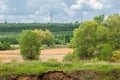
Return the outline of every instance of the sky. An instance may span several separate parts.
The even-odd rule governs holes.
[[[6,21],[10,23],[36,23],[34,22],[41,23],[51,23],[49,22],[56,23],[73,23],[77,21],[82,22],[80,21],[88,20],[92,20],[94,16],[95,16],[99,15],[104,14],[106,18],[110,15],[117,13],[119,14],[120,12],[120,1],[118,0],[0,0],[0,21],[2,24],[5,20]]]

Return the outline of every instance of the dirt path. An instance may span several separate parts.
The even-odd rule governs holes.
[[[41,50],[41,54],[40,57],[41,61],[47,61],[49,59],[54,58],[58,60],[58,61],[62,61],[62,60],[65,55],[66,54],[73,51],[72,49],[68,48],[58,48],[54,49],[49,49]],[[16,50],[12,50],[0,51],[0,61],[5,62],[10,62],[15,60],[20,62],[23,61],[23,60],[20,54],[20,50],[18,49]]]

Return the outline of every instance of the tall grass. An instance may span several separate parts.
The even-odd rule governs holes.
[[[87,61],[73,62],[75,63],[71,62],[59,62],[55,61],[51,62],[52,61],[47,62],[33,61],[29,61],[25,62],[21,62],[7,63],[0,65],[0,72],[2,72],[4,74],[39,74],[49,71],[54,70],[58,70],[70,72],[76,70],[89,70],[100,71],[104,72],[109,71],[116,69],[119,71],[120,71],[120,65],[119,63],[115,63],[103,62],[105,63],[101,62],[95,63],[91,63]]]

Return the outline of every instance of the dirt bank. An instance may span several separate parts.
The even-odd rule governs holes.
[[[49,71],[51,72],[44,73],[40,75],[24,75],[26,74],[18,75],[8,75],[10,76],[6,75],[8,76],[2,76],[1,75],[0,80],[80,80],[78,79],[68,75],[62,71]]]
[[[108,72],[95,71],[87,70],[82,70],[80,71],[75,71],[70,73],[66,73],[62,71],[51,71],[44,73],[40,75],[24,75],[26,74],[18,75],[11,75],[3,76],[5,75],[0,76],[0,80],[120,80],[120,74],[117,70],[113,70]]]

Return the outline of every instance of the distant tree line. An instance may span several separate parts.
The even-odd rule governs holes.
[[[11,23],[3,24],[5,23],[0,23],[0,32],[21,32],[23,30],[32,30],[36,29],[47,30],[47,29],[51,31],[51,32],[66,31],[73,31],[74,29],[79,27],[79,23],[45,23],[47,24],[43,23]]]
[[[15,32],[15,33],[19,34],[23,31],[21,30],[44,30],[42,31],[48,30],[53,33],[53,34],[55,37],[55,43],[58,44],[64,44],[69,43],[72,37],[72,33],[74,29],[79,27],[80,23],[76,22],[78,23],[51,23],[53,24],[49,23],[44,24],[40,23],[42,24],[38,23],[17,23],[19,24],[13,23],[5,23],[7,24],[3,23],[0,23],[0,32],[1,34],[0,41],[1,43],[5,42],[9,42],[11,44],[19,44],[19,41],[20,35],[17,35],[13,36],[15,35],[10,35],[2,36],[3,33],[4,35],[4,32],[11,33]],[[43,41],[42,43],[44,43]]]

